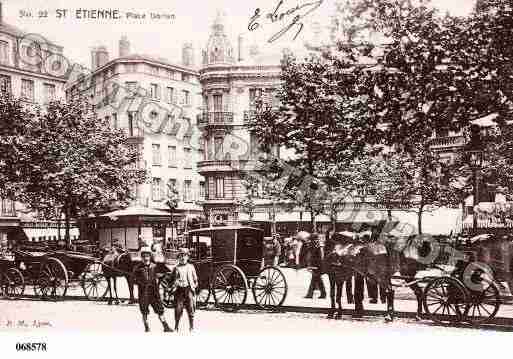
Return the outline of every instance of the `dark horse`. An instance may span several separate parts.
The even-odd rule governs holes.
[[[112,304],[114,297],[113,297],[111,281],[112,280],[115,298],[114,303],[119,304],[120,302],[117,291],[117,277],[125,277],[127,281],[130,295],[129,304],[132,304],[136,302],[134,296],[134,280],[133,276],[134,270],[140,262],[132,260],[129,252],[128,251],[118,247],[114,247],[108,251],[104,257],[103,262],[104,264],[103,271],[108,283],[108,293],[109,297],[108,304]]]
[[[385,294],[387,308],[385,317],[385,321],[392,321],[394,317],[394,294],[392,279],[398,272],[415,294],[417,301],[417,317],[422,316],[422,290],[417,282],[413,281],[417,272],[427,267],[418,260],[422,255],[426,256],[430,249],[429,241],[421,237],[398,238],[389,236],[384,241],[380,241],[375,238],[365,240],[356,236],[352,238],[336,232],[329,241],[324,262],[324,270],[330,281],[330,296],[332,312],[329,317],[335,315],[340,316],[342,308],[341,303],[342,285],[350,282],[353,276],[355,277],[354,299],[355,307],[355,316],[360,317],[364,310],[363,304],[364,278],[375,282]],[[310,246],[303,246],[304,250],[308,251]],[[308,257],[308,254],[303,254],[302,257]]]

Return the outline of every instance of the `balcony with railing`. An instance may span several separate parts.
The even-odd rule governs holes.
[[[216,111],[210,112],[205,111],[200,114],[198,114],[197,118],[197,122],[199,126],[228,126],[233,125],[234,121],[234,116],[233,112]]]
[[[244,112],[243,117],[243,121],[245,125],[251,124],[257,114],[256,110],[250,110],[252,109],[245,111]]]
[[[456,148],[464,146],[466,144],[466,140],[465,136],[459,135],[461,136],[454,136],[440,137],[434,138],[431,142],[431,147],[435,150],[442,150],[447,149],[447,150]]]

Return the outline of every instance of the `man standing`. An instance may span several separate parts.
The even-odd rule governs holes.
[[[319,299],[323,299],[326,298],[326,292],[322,278],[323,251],[323,249],[321,246],[320,240],[317,234],[312,234],[310,238],[311,238],[310,247],[311,245],[310,251],[311,253],[309,266],[311,269],[312,275],[310,284],[305,298],[312,299],[314,290],[318,288],[320,292],[320,296]]]
[[[277,266],[278,264],[281,253],[281,246],[278,240],[275,235],[272,237],[264,237],[263,246],[262,267],[273,266]]]
[[[164,332],[173,332],[164,318],[164,308],[159,295],[156,272],[156,265],[151,262],[152,253],[150,247],[142,247],[141,252],[142,264],[135,271],[135,280],[138,286],[139,308],[142,316],[145,332],[149,332],[150,330],[148,322],[149,308],[150,304],[157,316],[158,315],[163,327]]]

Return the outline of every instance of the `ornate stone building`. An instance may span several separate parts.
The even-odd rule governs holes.
[[[202,67],[199,72],[203,98],[202,112],[198,116],[197,123],[203,135],[204,157],[198,164],[198,172],[204,176],[207,186],[204,209],[211,222],[232,222],[240,219],[237,203],[245,194],[245,189],[241,179],[241,168],[251,169],[252,158],[248,154],[257,145],[247,129],[247,124],[255,107],[255,100],[264,93],[272,100],[275,90],[280,86],[280,72],[279,59],[269,59],[260,55],[255,45],[246,54],[243,37],[238,37],[238,47],[236,52],[227,36],[221,16],[218,15],[212,27],[212,32],[203,53]],[[230,159],[225,155],[231,150],[222,146],[229,146],[231,141],[227,138],[235,138],[247,148],[248,155]]]
[[[205,182],[197,172],[196,163],[203,157],[196,124],[196,116],[201,105],[201,90],[197,71],[194,66],[193,48],[191,44],[183,44],[182,64],[173,63],[163,58],[142,54],[135,54],[130,51],[130,41],[123,36],[119,42],[119,56],[110,59],[108,50],[102,46],[93,48],[91,52],[91,72],[76,76],[78,80],[68,85],[67,96],[88,96],[94,105],[98,116],[107,119],[113,128],[123,129],[128,136],[131,145],[136,147],[140,155],[138,166],[146,168],[148,176],[147,182],[133,189],[134,206],[159,210],[166,210],[165,200],[170,186],[174,186],[179,195],[179,203],[175,213],[175,221],[182,224],[185,217],[198,216],[202,214],[201,203],[205,195]]]

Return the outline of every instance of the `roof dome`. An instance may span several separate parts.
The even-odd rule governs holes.
[[[221,13],[218,13],[212,27],[212,33],[208,41],[206,48],[203,52],[203,65],[207,65],[219,63],[235,63],[233,48],[228,38],[224,32],[224,25]]]

